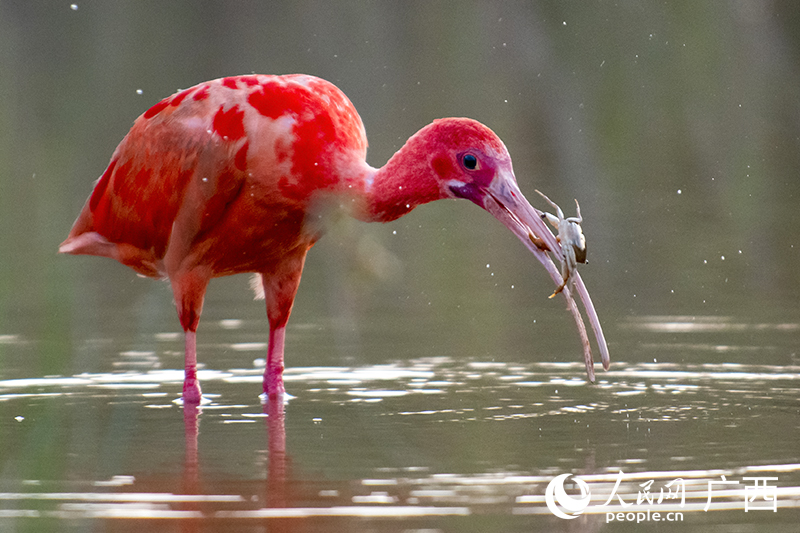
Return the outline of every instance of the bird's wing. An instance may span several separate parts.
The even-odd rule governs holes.
[[[99,255],[112,257],[146,275],[164,275],[162,261],[169,246],[176,222],[183,225],[182,238],[191,240],[197,234],[215,223],[241,188],[244,179],[242,171],[236,167],[237,151],[244,140],[229,140],[213,132],[202,101],[182,104],[178,114],[171,108],[149,117],[147,112],[137,120],[129,133],[117,148],[108,167],[97,183],[60,251],[69,253]]]

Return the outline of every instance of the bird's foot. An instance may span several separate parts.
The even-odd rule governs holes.
[[[264,397],[270,400],[274,400],[282,397],[286,395],[285,389],[282,379],[278,383],[268,384],[265,380],[263,388],[264,392]]]
[[[285,388],[283,378],[284,364],[283,366],[282,343],[282,338],[276,339],[276,344],[278,345],[277,356],[272,353],[273,347],[273,339],[271,335],[270,342],[270,352],[268,355],[266,367],[263,376],[263,388],[264,396],[270,399],[275,399],[285,394]]]
[[[267,371],[264,376],[263,385],[264,397],[270,400],[275,400],[285,396],[285,388],[282,376],[282,372],[271,372]]]
[[[185,403],[197,405],[201,403],[202,397],[200,385],[198,379],[188,379],[184,381],[182,398]]]

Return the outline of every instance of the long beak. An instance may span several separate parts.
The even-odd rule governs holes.
[[[484,191],[482,207],[512,231],[544,266],[557,286],[563,285],[562,276],[548,253],[551,253],[559,261],[565,260],[560,245],[551,231],[543,222],[541,212],[531,206],[519,189],[513,173],[508,171],[499,173]],[[608,370],[610,365],[608,349],[596,311],[584,283],[579,274],[575,272],[574,286],[581,299],[596,338],[604,369]],[[570,289],[567,285],[562,292],[566,300],[568,309],[574,318],[583,345],[586,370],[590,381],[595,382],[591,347],[583,320]]]

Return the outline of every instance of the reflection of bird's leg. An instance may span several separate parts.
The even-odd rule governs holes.
[[[183,406],[185,451],[182,478],[182,493],[188,495],[195,495],[202,494],[200,483],[200,472],[198,452],[199,419],[201,408],[195,403],[185,401]],[[202,514],[199,502],[188,499],[178,508],[192,517],[187,519],[185,530],[190,531],[200,530],[199,519],[193,517]]]
[[[263,411],[267,416],[266,420],[268,435],[268,462],[266,503],[269,508],[284,508],[288,506],[287,483],[288,457],[286,451],[285,418],[285,406],[283,393],[276,396],[266,398],[263,404]]]

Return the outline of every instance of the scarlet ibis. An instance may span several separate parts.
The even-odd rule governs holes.
[[[562,247],[518,188],[507,148],[491,129],[469,118],[442,118],[421,129],[379,170],[366,164],[367,137],[360,117],[349,99],[334,85],[316,77],[298,74],[281,76],[251,75],[211,80],[179,92],[155,104],[141,115],[115,150],[59,252],[111,257],[142,275],[170,280],[185,340],[184,402],[197,403],[202,399],[196,371],[196,332],[210,278],[241,273],[258,273],[265,298],[270,329],[263,389],[269,399],[283,394],[285,328],[291,312],[307,252],[322,235],[315,206],[332,198],[361,221],[392,222],[421,204],[435,200],[465,198],[486,210],[513,232],[547,269],[557,286],[564,282],[550,255],[562,263],[566,260]],[[588,377],[594,381],[591,350],[583,320],[572,296],[572,287],[579,294],[596,337],[605,369],[609,363],[607,347],[594,306],[577,271],[571,284],[562,290],[580,333]]]

